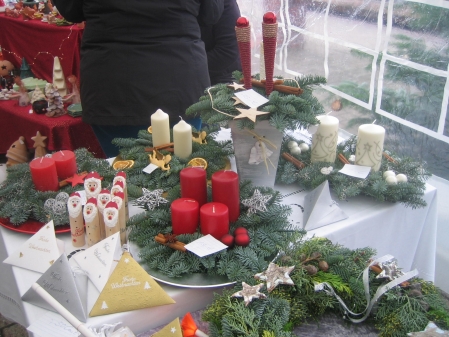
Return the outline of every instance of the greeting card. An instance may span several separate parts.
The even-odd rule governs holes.
[[[106,285],[100,294],[90,313],[91,317],[151,307],[176,303],[157,283],[132,257],[129,252],[124,252],[119,262],[108,280]]]

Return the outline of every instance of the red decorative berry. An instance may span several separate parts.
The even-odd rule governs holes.
[[[264,14],[263,18],[263,22],[266,24],[273,24],[277,22],[276,16],[275,13],[271,12],[268,12]]]
[[[241,246],[245,246],[249,245],[250,241],[250,238],[248,234],[244,234],[242,233],[235,236],[235,240],[234,241],[236,245]]]
[[[229,247],[233,245],[234,243],[234,236],[233,236],[230,234],[226,234],[220,239],[221,241],[221,242]]]
[[[248,234],[248,232],[246,228],[242,227],[239,227],[235,229],[233,235],[234,233],[234,237],[235,236],[239,234]]]
[[[248,27],[249,25],[249,20],[245,17],[239,17],[236,22],[236,26],[241,28]]]

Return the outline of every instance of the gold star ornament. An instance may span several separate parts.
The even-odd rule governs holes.
[[[237,108],[237,109],[240,113],[240,115],[234,117],[234,119],[247,118],[251,120],[255,123],[256,121],[256,117],[260,115],[270,114],[267,112],[258,111],[258,110],[254,108],[246,109]]]
[[[266,295],[258,291],[265,285],[262,283],[255,286],[251,286],[244,282],[242,282],[242,290],[235,293],[230,296],[233,297],[242,297],[244,298],[245,306],[249,306],[247,305],[254,299],[265,299]]]
[[[266,271],[256,274],[254,277],[259,280],[266,281],[267,285],[268,293],[275,289],[274,288],[280,284],[295,285],[289,275],[293,270],[295,266],[285,267],[281,267],[273,263],[270,263]]]

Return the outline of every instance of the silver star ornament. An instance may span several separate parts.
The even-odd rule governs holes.
[[[145,188],[142,188],[143,196],[135,200],[135,204],[139,206],[147,206],[149,210],[153,210],[157,207],[162,204],[169,203],[167,202],[169,201],[162,197],[163,190],[162,189],[158,189],[151,191]]]
[[[257,212],[255,211],[259,211],[263,212],[266,211],[266,203],[271,199],[271,195],[262,195],[260,191],[257,189],[255,189],[252,197],[248,199],[243,199],[242,204],[248,207],[249,207],[248,212],[248,214],[253,214]]]
[[[290,285],[294,285],[293,281],[289,275],[293,270],[295,266],[285,267],[281,267],[273,263],[270,263],[266,271],[256,274],[254,277],[259,280],[266,281],[267,285],[268,292],[270,292],[276,288],[280,284]]]
[[[255,285],[256,286],[251,286],[244,282],[242,282],[242,290],[239,291],[231,295],[231,297],[242,297],[244,298],[245,306],[248,306],[250,302],[254,299],[265,299],[266,295],[262,293],[259,292],[260,290],[264,285],[263,283]]]

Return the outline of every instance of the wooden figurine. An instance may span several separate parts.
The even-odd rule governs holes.
[[[13,143],[7,151],[6,156],[8,159],[6,163],[7,167],[22,163],[26,163],[28,160],[28,155],[27,148],[25,142],[25,138],[21,135],[18,140]]]

